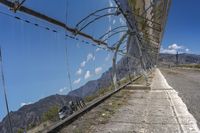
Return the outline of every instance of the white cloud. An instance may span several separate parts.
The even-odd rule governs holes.
[[[119,38],[123,38],[122,37],[125,33],[126,32],[122,32],[119,34]]]
[[[79,84],[81,80],[81,78],[80,78],[76,80],[74,80],[73,84]]]
[[[82,74],[82,70],[83,69],[79,68],[76,73],[77,75],[81,75]]]
[[[160,52],[161,53],[176,54],[177,51],[174,49],[165,49],[161,47]]]
[[[120,24],[123,25],[125,24],[125,22],[123,18],[121,16],[119,19]]]
[[[109,0],[109,7],[113,7],[113,3],[112,0]],[[111,22],[111,15],[109,15],[108,18],[109,18],[109,22]],[[111,13],[112,11],[112,9],[108,9],[108,13]]]
[[[166,48],[161,47],[160,52],[161,53],[175,54],[178,52],[181,53],[187,52],[191,51],[187,48],[181,45],[178,45],[174,43],[175,44],[170,45]]]
[[[85,67],[86,63],[87,63],[92,60],[93,62],[95,60],[95,56],[91,53],[88,53],[86,60],[85,59],[82,63],[81,61],[80,67]],[[77,72],[76,73],[77,75],[81,75],[82,71],[83,70],[79,68]],[[99,51],[99,49],[96,49],[96,51]]]
[[[22,102],[20,105],[21,107],[27,105],[32,104],[32,102],[27,102],[29,103]]]
[[[65,91],[66,89],[66,87],[62,88],[60,88],[59,91],[61,93]]]
[[[87,70],[85,74],[84,78],[87,79],[91,77],[91,74],[89,70]]]
[[[102,69],[102,67],[97,67],[95,70],[95,74],[97,74],[97,75],[101,73]]]
[[[105,59],[105,61],[109,61],[110,57],[110,54],[108,54]]]
[[[113,3],[112,0],[109,0],[109,6],[112,7],[113,7]]]
[[[117,20],[113,19],[113,25],[117,22],[115,21]]]
[[[101,50],[100,48],[97,48],[96,51],[97,52]]]
[[[95,60],[95,56],[91,53],[88,53],[87,58],[87,62],[91,60],[95,61],[93,60]]]
[[[180,46],[176,44],[171,44],[173,45],[169,45],[168,48],[169,49],[173,49],[171,50],[175,49],[173,50],[183,49],[183,46]]]
[[[83,67],[85,67],[86,63],[86,61],[83,61],[80,66]]]
[[[112,29],[111,24],[108,29],[108,31],[111,31]]]
[[[189,52],[190,51],[187,47],[185,50],[185,52]]]

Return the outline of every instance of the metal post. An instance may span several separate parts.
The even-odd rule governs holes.
[[[146,70],[146,68],[142,55],[143,57],[142,53],[139,40],[138,39],[137,34],[135,34],[136,44],[138,46],[140,61],[142,69],[142,73],[145,79],[146,83],[147,86],[148,84],[148,80]]]
[[[113,71],[113,75],[112,78],[113,76],[113,81],[115,90],[116,90],[118,86],[117,81],[116,69],[116,65],[117,53],[119,49],[119,48],[123,41],[126,37],[128,34],[129,33],[125,33],[117,44],[115,48],[114,56],[113,57],[113,62],[112,67],[113,65],[112,69],[113,67],[112,73]]]
[[[0,48],[0,60],[1,74],[3,89],[4,97],[7,111],[8,121],[9,123],[10,133],[13,133],[11,120],[10,115],[8,103],[6,91],[5,78],[4,77],[3,68],[2,57],[1,50],[1,46]]]

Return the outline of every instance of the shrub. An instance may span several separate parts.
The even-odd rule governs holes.
[[[43,122],[48,121],[56,121],[58,118],[58,110],[59,110],[58,106],[54,106],[50,108],[47,112],[43,113],[42,120]]]

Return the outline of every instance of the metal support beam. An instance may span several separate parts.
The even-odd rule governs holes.
[[[158,40],[160,40],[160,38],[154,35],[149,33],[150,32],[144,32],[145,35],[150,36],[157,39]]]
[[[126,26],[121,26],[114,28],[111,30],[110,30],[104,34],[100,37],[99,36],[99,40],[100,40],[106,36],[107,35],[115,31],[116,30],[123,28],[122,29],[127,28],[127,26]]]
[[[109,16],[113,16],[111,15],[115,16],[121,14],[117,12],[113,13],[110,13],[99,16],[94,19],[83,26],[82,28],[78,29],[78,32],[82,31],[84,29],[89,25],[94,22],[104,17]]]
[[[1,70],[0,68],[1,72],[1,77],[3,89],[4,96],[6,107],[8,120],[9,126],[10,129],[8,131],[11,133],[13,133],[12,124],[10,114],[8,103],[6,91],[6,86],[4,74],[3,70],[2,55],[1,50],[1,46],[0,49],[0,64]]]
[[[112,63],[113,61],[112,67],[113,71],[112,69],[113,75],[112,73],[114,88],[115,86],[115,91],[118,87],[117,80],[117,78],[116,69],[117,71],[116,67],[117,53],[119,49],[120,46],[126,37],[127,37],[128,33],[125,33],[122,37],[117,45],[116,44],[115,51],[113,56],[113,60]]]
[[[54,24],[65,29],[66,30],[74,34],[77,34],[91,40],[97,44],[98,45],[102,44],[107,46],[107,43],[103,42],[100,40],[93,38],[92,36],[82,32],[77,31],[75,28],[72,28],[68,26],[64,23],[60,21],[50,17],[38,12],[28,8],[24,6],[22,6],[17,10],[23,12],[32,16],[39,18],[52,24]],[[4,5],[9,7],[10,8],[14,8],[15,4],[7,0],[0,0],[0,4],[1,3]]]
[[[154,24],[158,24],[156,25],[161,26],[161,24],[150,19],[144,17],[133,12],[131,13],[133,14],[137,17],[141,18]]]
[[[134,29],[134,28],[131,24],[131,23],[128,18],[128,17],[125,12],[124,12],[120,6],[120,3],[116,0],[113,1],[116,3],[116,4],[118,8],[126,20],[128,24],[128,26],[131,28],[129,29],[133,31]]]
[[[108,7],[101,9],[97,10],[94,12],[90,14],[84,18],[79,22],[77,23],[75,27],[78,28],[79,26],[79,25],[92,16],[95,16],[97,12],[98,13],[106,10],[114,9],[117,9],[117,7]]]
[[[146,9],[145,10],[141,15],[141,16],[145,16],[144,15],[150,8],[156,4],[159,0],[157,0],[153,3],[151,2],[150,6]]]
[[[147,86],[148,84],[148,80],[146,70],[146,66],[144,62],[143,56],[141,48],[141,44],[140,43],[142,42],[139,41],[137,36],[135,34],[136,44],[137,45],[139,50],[139,54],[141,66],[143,70],[143,72],[142,73],[145,79],[146,83]]]
[[[115,35],[120,33],[127,32],[127,30],[120,30],[122,31],[118,31],[110,35],[105,39],[102,41],[104,42],[108,39]]]
[[[26,0],[23,0],[20,4],[19,1],[15,1],[14,3],[16,5],[12,8],[10,9],[13,10],[15,12],[21,7]]]

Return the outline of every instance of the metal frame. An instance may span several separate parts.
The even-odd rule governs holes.
[[[26,0],[23,0],[20,4],[19,1],[15,1],[14,3],[14,7],[10,9],[12,10],[16,13],[19,8],[23,5]]]
[[[107,35],[116,30],[123,28],[127,28],[127,26],[118,26],[120,27],[116,27],[111,30],[110,30],[101,36],[99,37],[99,41],[100,40],[106,36]]]
[[[98,45],[102,45],[100,44],[107,46],[107,43],[103,42],[100,40],[94,38],[90,35],[86,34],[87,33],[77,31],[77,29],[70,27],[64,23],[60,21],[45,15],[46,14],[43,14],[39,12],[33,10],[24,6],[21,6],[18,10],[18,11],[23,12],[30,15],[38,18],[50,23],[58,26],[63,28],[68,31],[74,34],[75,35],[79,35],[91,40],[92,41],[96,43]],[[10,8],[14,8],[15,4],[14,6],[14,3],[7,0],[0,0],[0,3],[4,5],[9,7]]]
[[[1,47],[0,48],[0,64],[1,70],[0,68],[1,72],[1,77],[3,89],[4,96],[6,107],[7,114],[8,116],[8,120],[10,133],[13,133],[12,123],[10,115],[9,107],[8,102],[6,90],[6,86],[4,74],[3,67],[3,63]]]
[[[113,16],[111,15],[117,16],[121,13],[118,9],[118,7],[105,7],[107,8],[103,8],[95,11],[91,13],[80,21],[80,22],[77,23],[75,27],[78,31],[82,31],[84,29],[89,25],[97,20],[107,16]],[[91,18],[92,17],[97,17],[83,25],[81,29],[80,26],[80,25],[87,21],[87,20]],[[103,12],[105,11],[107,12],[102,15],[97,15],[97,13]],[[112,12],[110,12],[106,10],[110,10],[112,9],[116,9],[115,11],[111,13]]]
[[[114,32],[114,33],[110,35],[105,39],[102,41],[104,42],[113,36],[120,33],[127,32],[129,30],[122,30],[120,31]]]
[[[133,14],[138,17],[150,22],[151,22],[160,26],[162,25],[159,23],[144,17],[133,12],[130,12]]]
[[[75,27],[78,28],[80,24],[92,16],[95,16],[95,14],[103,11],[113,9],[117,9],[117,7],[108,7],[104,8],[97,10],[96,11],[91,13],[80,21],[80,22],[77,23]]]
[[[117,53],[119,49],[120,46],[126,37],[127,37],[128,33],[128,32],[124,34],[116,45],[115,50],[113,57],[113,59],[112,63],[113,61],[112,66],[112,72],[113,82],[115,89],[116,90],[118,86],[117,81],[118,83],[117,78],[116,67]]]
[[[92,23],[104,17],[109,16],[116,16],[120,14],[117,12],[113,13],[108,13],[97,17],[83,26],[83,27],[79,29],[78,28],[77,26],[76,29],[78,29],[79,33],[81,31],[91,24]]]

